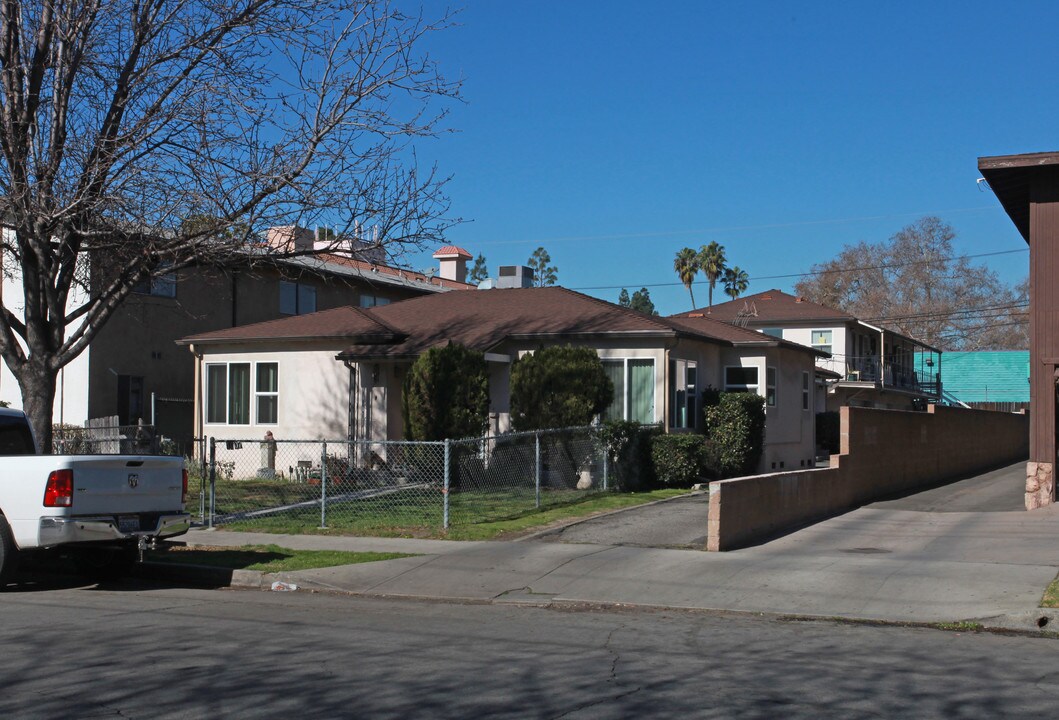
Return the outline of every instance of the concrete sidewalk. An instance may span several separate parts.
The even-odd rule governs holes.
[[[293,536],[193,530],[187,537],[188,544],[229,545],[272,543],[290,548],[409,552],[420,556],[375,563],[285,573],[275,576],[303,587],[381,597],[404,597],[499,602],[589,602],[918,622],[946,622],[975,619],[990,625],[1036,629],[1039,616],[1053,617],[1052,628],[1059,627],[1059,618],[1037,608],[1042,592],[1059,571],[1059,511],[938,514],[865,508],[814,526],[763,546],[727,553],[605,545],[521,542],[461,542],[325,536]]]

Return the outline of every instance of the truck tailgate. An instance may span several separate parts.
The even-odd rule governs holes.
[[[178,457],[134,456],[109,457],[105,456],[77,456],[67,459],[65,467],[73,470],[74,495],[71,514],[77,516],[90,515],[99,513],[112,514],[156,512],[170,512],[181,508],[183,459]]]

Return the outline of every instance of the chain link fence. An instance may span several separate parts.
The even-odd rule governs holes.
[[[291,533],[310,528],[331,528],[353,533],[428,534],[440,528],[514,518],[540,509],[578,501],[589,494],[609,490],[607,462],[595,428],[584,427],[499,435],[477,439],[436,442],[381,441],[310,441],[209,439],[207,452],[189,461],[190,486],[199,488],[199,495],[189,494],[189,508],[194,512],[196,499],[202,523]]]

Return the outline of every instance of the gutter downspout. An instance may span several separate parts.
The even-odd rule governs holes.
[[[202,391],[202,376],[203,354],[195,349],[194,344],[190,344],[189,349],[195,358],[194,387],[194,406],[198,411],[194,413],[193,424],[193,437],[199,438],[204,436],[204,428],[203,417],[204,407]]]
[[[347,439],[351,442],[356,441],[357,429],[357,401],[358,395],[356,383],[357,379],[357,375],[356,364],[348,360],[343,360],[343,363],[349,372],[349,382],[347,403],[348,407],[347,430]]]

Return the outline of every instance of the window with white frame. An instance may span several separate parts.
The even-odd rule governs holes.
[[[652,423],[656,422],[654,398],[655,376],[654,360],[650,358],[625,358],[602,360],[604,369],[614,386],[614,398],[603,414],[604,420],[629,420],[644,423]]]
[[[274,425],[278,418],[278,363],[259,363],[253,394],[251,390],[252,366],[251,362],[232,362],[228,363],[207,363],[205,367],[205,420],[207,424],[251,425],[251,397],[256,398],[257,422]]]
[[[777,404],[777,369],[774,367],[766,367],[766,406],[774,408]]]
[[[316,312],[316,290],[314,286],[302,283],[281,280],[279,284],[280,298],[279,310],[282,315],[298,315]]]
[[[811,406],[811,382],[810,373],[803,371],[802,376],[802,409],[806,411],[810,410]]]
[[[262,362],[256,364],[255,404],[256,408],[256,418],[257,424],[278,424],[278,362]]]
[[[833,331],[829,329],[811,330],[811,345],[814,349],[829,353],[832,352]]]
[[[755,366],[727,366],[725,369],[725,392],[750,392],[760,394],[759,372],[759,368]]]
[[[670,427],[675,428],[695,428],[696,401],[697,389],[697,363],[693,361],[675,359],[670,361]]]

